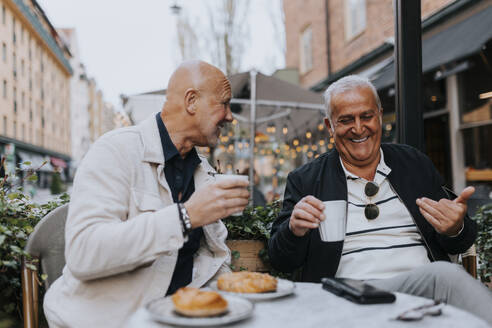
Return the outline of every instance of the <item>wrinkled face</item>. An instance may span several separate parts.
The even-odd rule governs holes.
[[[208,85],[205,90],[200,90],[197,102],[197,111],[198,127],[201,133],[201,140],[199,140],[198,145],[212,147],[216,145],[220,134],[220,129],[228,122],[232,122],[233,119],[230,107],[231,93],[231,87],[227,78],[222,76]]]
[[[335,141],[335,146],[344,162],[357,167],[362,167],[373,164],[375,161],[379,161],[379,150],[381,141],[382,125],[382,111],[378,110],[377,104],[373,94],[370,88],[361,87],[340,93],[334,96],[331,101],[332,109],[331,122],[325,121]]]

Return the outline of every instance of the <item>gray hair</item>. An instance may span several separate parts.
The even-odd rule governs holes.
[[[374,96],[377,105],[379,110],[381,110],[381,104],[380,99],[377,93],[376,89],[369,79],[355,75],[349,75],[342,78],[331,84],[326,90],[323,95],[325,102],[325,107],[326,117],[331,121],[332,108],[331,105],[331,99],[335,96],[339,94],[353,89],[360,88],[370,88]]]

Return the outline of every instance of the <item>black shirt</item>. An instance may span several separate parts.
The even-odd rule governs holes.
[[[182,203],[188,200],[195,190],[194,180],[193,176],[196,169],[201,162],[194,147],[183,160],[172,141],[162,120],[159,112],[156,117],[164,155],[165,161],[164,173],[172,194],[174,203],[180,202]],[[200,245],[200,241],[203,235],[202,227],[191,230],[188,236],[188,240],[178,252],[178,257],[169,288],[165,295],[173,294],[176,290],[189,284],[192,280],[193,264],[193,258]]]

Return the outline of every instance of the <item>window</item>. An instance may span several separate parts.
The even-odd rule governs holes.
[[[7,58],[7,47],[5,43],[3,43],[2,46],[2,59],[6,64]]]
[[[312,30],[310,26],[305,28],[301,35],[300,42],[300,72],[305,73],[311,70],[313,65],[312,46]]]
[[[16,25],[15,17],[12,18],[12,24],[13,38],[13,42],[15,45],[16,41],[16,35],[15,31]]]
[[[6,135],[7,135],[7,118],[5,115],[3,118],[3,134]]]
[[[366,27],[366,0],[345,0],[345,32],[346,40],[350,40],[364,31]]]
[[[5,79],[3,82],[3,98],[6,99],[7,97],[7,82]]]
[[[13,126],[13,137],[16,138],[17,136],[17,122],[14,121]]]
[[[25,63],[23,58],[21,61],[21,72],[22,76],[24,76],[25,68]]]
[[[465,165],[477,170],[492,169],[492,127],[492,76],[489,69],[489,64],[492,59],[492,50],[487,47],[482,53],[471,58],[470,61],[472,64],[470,68],[459,74],[460,96],[461,100],[460,103],[461,125],[464,139]]]
[[[6,9],[4,5],[2,5],[2,22],[5,26],[6,20]]]
[[[21,108],[24,109],[25,103],[25,94],[23,90],[21,97]]]
[[[14,86],[13,93],[13,99],[14,109],[14,113],[18,112],[17,111],[17,101],[16,97],[17,93],[17,90]]]

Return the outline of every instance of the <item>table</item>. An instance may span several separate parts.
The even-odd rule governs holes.
[[[322,289],[321,284],[307,283],[296,283],[295,294],[268,301],[256,302],[253,314],[251,318],[223,327],[248,328],[268,328],[277,327],[284,328],[315,327],[319,328],[324,327],[362,327],[366,328],[397,327],[438,327],[455,328],[490,327],[487,323],[474,315],[449,305],[445,305],[442,315],[435,317],[425,316],[421,321],[406,322],[394,320],[397,315],[407,310],[431,302],[423,298],[400,293],[396,293],[397,299],[395,303],[389,304],[367,305],[359,305],[336,296]],[[141,308],[130,317],[127,327],[160,328],[169,326],[152,321],[145,309]]]

